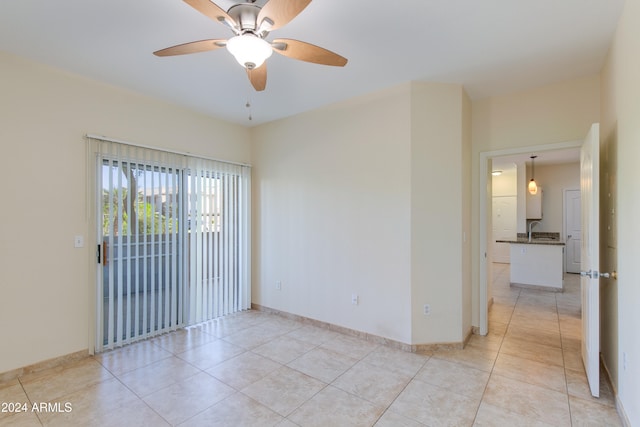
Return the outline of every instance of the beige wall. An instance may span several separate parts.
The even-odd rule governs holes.
[[[410,94],[411,86],[407,84],[374,94],[257,127],[252,132],[253,192],[253,276],[252,301],[257,304],[407,343],[411,342],[410,247],[410,194],[411,190],[410,149]],[[359,305],[351,305],[351,294],[359,295]],[[275,282],[282,281],[282,290],[276,290]]]
[[[245,129],[119,89],[62,72],[0,52],[0,119],[0,141],[3,153],[3,195],[0,212],[0,285],[2,293],[0,299],[0,373],[37,362],[87,349],[92,324],[90,290],[95,283],[90,272],[94,269],[95,232],[89,229],[86,177],[85,133],[94,133],[147,145],[185,151],[232,161],[249,162],[249,133]],[[74,249],[74,234],[85,236],[85,248]]]
[[[465,194],[469,193],[468,175],[462,173],[463,165],[469,163],[470,128],[469,103],[461,86],[411,83],[265,125],[253,129],[254,201],[253,302],[262,305],[407,343],[461,342],[465,322],[470,329],[470,313],[463,318],[463,291],[470,295],[470,263],[464,255],[462,241],[462,224],[469,223],[470,213],[463,213]],[[425,303],[432,304],[432,314],[426,317],[422,311]],[[358,293],[360,301],[357,306],[351,305],[351,296]],[[282,290],[276,290],[275,281],[282,281]]]
[[[472,101],[472,176],[475,183],[480,180],[480,153],[575,141],[584,139],[592,123],[600,122],[600,101],[599,76],[591,76],[554,84],[508,95]],[[473,303],[473,324],[479,326],[479,295],[480,249],[478,244],[480,235],[480,225],[479,200],[486,194],[474,183],[472,198],[472,241],[476,243],[472,251]]]
[[[542,202],[543,216],[541,223],[535,227],[535,231],[559,232],[562,234],[564,226],[564,190],[569,189],[580,189],[580,163],[572,163],[549,165],[541,165],[535,167],[535,177],[539,184],[543,189],[543,198]]]
[[[602,182],[608,197],[604,205],[618,214],[603,215],[603,220],[613,229],[611,233],[600,233],[606,239],[603,243],[603,268],[617,270],[620,275],[617,281],[603,281],[601,288],[602,306],[602,354],[613,376],[619,399],[630,425],[640,425],[640,342],[638,330],[640,323],[640,311],[638,307],[640,300],[640,273],[637,267],[640,256],[640,200],[638,193],[640,149],[640,56],[640,2],[626,1],[609,55],[602,73],[602,115],[601,140],[604,144],[603,151],[605,173]]]
[[[608,59],[601,73],[602,90],[600,139],[602,144],[601,157],[601,166],[602,172],[600,182],[601,195],[608,195],[601,204],[600,219],[601,237],[600,241],[601,265],[604,271],[618,271],[617,252],[617,214],[611,212],[616,212],[618,195],[617,176],[617,122],[616,81],[621,77],[613,74],[617,69],[615,62],[617,54],[616,43],[610,50]],[[601,354],[617,390],[619,381],[619,359],[621,355],[619,351],[618,300],[618,292],[619,284],[617,280],[603,280],[600,294],[602,311],[601,320]]]
[[[508,148],[532,146],[583,139],[591,124],[599,121],[599,77],[595,75],[502,96],[477,100],[473,101],[473,140],[474,152],[491,151]]]
[[[518,195],[517,184],[517,170],[515,167],[505,171],[499,176],[492,177],[491,181],[492,187],[492,197],[516,196]]]
[[[471,269],[467,268],[469,241],[463,242],[463,233],[468,232],[469,214],[464,198],[470,187],[469,175],[462,170],[468,163],[470,148],[470,129],[468,99],[461,85],[413,83],[411,118],[411,175],[411,231],[412,343],[461,342],[471,325],[463,325],[463,320],[470,320],[470,292],[466,279]],[[424,304],[429,304],[432,312],[428,317],[424,315]],[[469,301],[465,307],[465,296]]]
[[[461,190],[462,202],[462,219],[461,228],[463,233],[462,240],[462,258],[461,262],[462,274],[462,329],[463,337],[469,331],[471,331],[473,326],[472,309],[473,302],[472,277],[472,249],[473,249],[471,237],[472,225],[472,208],[471,199],[473,188],[472,165],[472,105],[470,99],[463,90],[462,113],[462,186]]]

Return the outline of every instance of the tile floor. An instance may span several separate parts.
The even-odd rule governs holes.
[[[490,314],[490,333],[487,337],[473,336],[465,350],[442,351],[426,354],[412,354],[261,312],[245,312],[125,347],[64,367],[34,374],[0,385],[0,402],[28,405],[25,413],[0,412],[0,426],[169,426],[394,426],[620,426],[610,387],[603,381],[601,399],[591,399],[580,359],[580,302],[578,277],[568,276],[564,294],[510,288],[508,265],[495,264],[493,290],[495,301]],[[43,411],[32,411],[32,404],[53,403]]]

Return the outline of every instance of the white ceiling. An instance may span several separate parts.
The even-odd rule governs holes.
[[[400,0],[387,2],[372,0],[315,0],[297,17],[284,27],[272,32],[267,39],[278,37],[298,39],[324,47],[348,58],[349,62],[345,68],[323,66],[294,60],[275,54],[269,59],[267,89],[262,93],[253,92],[244,71],[225,49],[190,55],[161,58],[152,55],[153,51],[185,42],[211,38],[228,38],[233,35],[226,27],[210,20],[180,0],[1,0],[0,5],[0,49],[85,76],[184,106],[206,114],[248,126],[270,121],[412,80],[462,83],[472,99],[490,96],[599,72],[625,0]],[[229,0],[216,0],[217,4],[226,9],[236,2]],[[246,102],[250,99],[253,120],[249,122]]]
[[[535,155],[535,165],[548,165],[572,163],[580,162],[580,148],[567,148],[522,154],[511,155],[496,157],[492,158],[492,170],[499,170],[504,172],[516,170],[517,164],[525,163],[530,166],[531,162],[530,156]]]

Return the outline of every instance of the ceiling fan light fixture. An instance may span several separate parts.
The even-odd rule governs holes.
[[[266,59],[270,57],[273,51],[270,44],[258,36],[250,34],[241,34],[243,35],[236,36],[228,40],[226,46],[228,50],[235,58],[239,64],[248,69],[252,69],[260,67]]]

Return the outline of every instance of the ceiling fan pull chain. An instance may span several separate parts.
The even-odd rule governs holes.
[[[247,97],[247,101],[245,105],[245,106],[248,110],[248,120],[252,121],[252,115],[251,104],[249,94]]]

